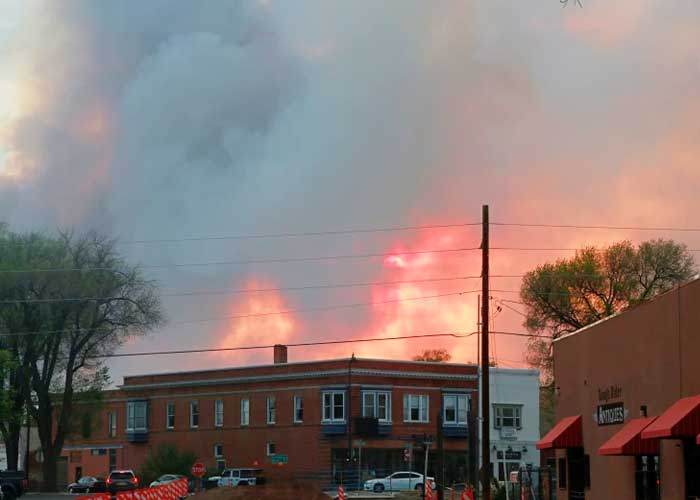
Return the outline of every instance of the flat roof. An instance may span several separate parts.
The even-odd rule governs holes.
[[[314,360],[293,362],[277,363],[272,363],[256,365],[235,366],[201,370],[161,372],[127,375],[123,377],[126,381],[127,378],[179,375],[190,375],[235,370],[242,370],[266,368],[290,366],[310,365],[315,364],[349,362],[354,358],[336,358],[332,359]],[[388,363],[421,365],[426,366],[442,366],[472,368],[478,367],[478,365],[469,363],[459,363],[439,362],[425,361],[403,360],[375,358],[364,358],[354,357],[355,361]]]
[[[554,342],[558,342],[578,334],[594,327],[602,323],[613,319],[642,307],[644,307],[654,303],[662,297],[678,291],[682,288],[696,283],[700,283],[700,274],[696,274],[693,278],[663,293],[657,295],[646,301],[640,303],[627,309],[620,311],[574,331],[562,335],[551,341]]]

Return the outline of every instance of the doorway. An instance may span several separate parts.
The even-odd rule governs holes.
[[[635,456],[635,496],[636,500],[660,500],[659,483],[659,455]]]
[[[569,482],[569,500],[583,500],[585,497],[585,489],[590,486],[590,475],[589,456],[584,454],[582,447],[572,448],[567,450],[567,455]]]

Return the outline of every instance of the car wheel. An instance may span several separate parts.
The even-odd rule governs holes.
[[[383,484],[379,483],[378,483],[373,486],[373,491],[376,492],[380,492],[384,491],[385,488]]]
[[[415,490],[421,492],[421,496],[423,493],[423,484],[418,484],[415,486]]]
[[[90,488],[86,488],[86,494],[89,494],[90,492]]]
[[[14,491],[7,489],[9,490],[4,490],[2,491],[3,495],[3,500],[15,500],[16,498]]]

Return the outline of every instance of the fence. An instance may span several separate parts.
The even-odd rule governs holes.
[[[120,491],[115,494],[117,500],[177,500],[186,496],[188,492],[188,482],[186,478],[166,484],[150,488],[139,489],[131,491]],[[76,500],[112,500],[112,493],[97,493],[80,497]]]

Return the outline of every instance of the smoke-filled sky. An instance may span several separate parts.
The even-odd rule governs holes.
[[[556,1],[466,0],[173,2],[164,0],[107,2],[0,0],[0,218],[16,230],[97,229],[120,238],[122,251],[135,263],[155,265],[380,252],[386,257],[327,261],[167,268],[147,271],[165,293],[289,287],[479,275],[479,252],[404,254],[400,252],[479,246],[479,227],[273,239],[194,241],[136,244],[135,240],[478,222],[483,202],[491,206],[492,220],[514,222],[675,226],[698,226],[700,173],[700,4],[695,0],[583,0],[583,9]],[[266,344],[475,330],[476,293],[394,303],[387,301],[473,290],[481,285],[477,279],[360,287],[163,297],[169,324],[149,337],[132,341],[122,351]],[[700,249],[700,236],[686,233],[514,228],[495,227],[491,238],[493,246],[576,247],[628,238],[673,237]],[[426,347],[449,347],[456,362],[476,360],[475,337],[291,349],[290,361],[347,355],[405,358]],[[114,381],[127,374],[269,362],[269,350],[234,353],[112,360]],[[518,274],[569,252],[493,252],[492,273]],[[494,354],[502,366],[523,366],[524,339],[497,336]],[[373,306],[233,319],[224,317],[362,302],[384,302]],[[506,307],[492,319],[497,330],[523,331],[519,313]],[[494,298],[517,300],[518,279],[493,279]]]

